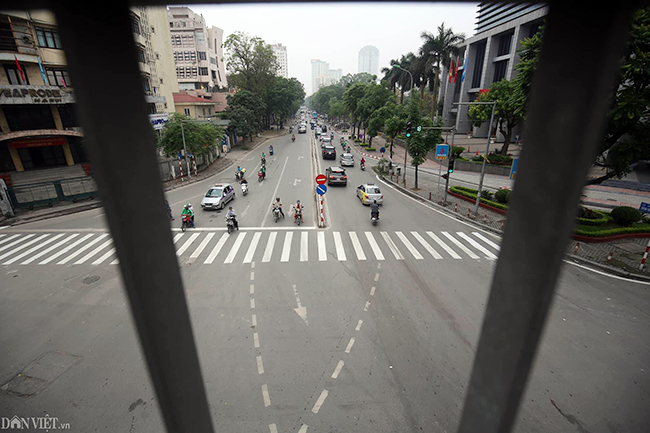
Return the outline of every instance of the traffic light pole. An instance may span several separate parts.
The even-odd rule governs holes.
[[[443,203],[445,203],[446,205],[449,183],[449,169],[447,169],[447,176],[445,186],[445,191]],[[452,154],[451,150],[453,150],[453,145],[457,126],[457,124],[452,130],[451,144],[450,153],[449,158],[451,159],[453,156],[453,152]],[[457,120],[459,116],[457,114]]]
[[[486,152],[484,157],[482,167],[477,194],[476,202],[474,208],[474,214],[477,214],[479,209],[481,194],[488,154],[489,154],[489,148],[492,128],[495,112],[496,100],[493,105],[489,129],[488,130],[488,136],[486,148]]]

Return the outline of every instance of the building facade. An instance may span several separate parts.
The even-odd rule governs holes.
[[[278,64],[278,68],[277,75],[288,79],[288,66],[287,51],[287,47],[282,45],[281,43],[270,45],[276,57]]]
[[[451,75],[457,79],[449,81],[449,70],[443,71],[440,101],[443,105],[443,115],[447,126],[457,125],[460,133],[470,132],[476,137],[487,137],[489,125],[484,124],[480,127],[472,127],[470,118],[467,114],[469,105],[461,105],[459,110],[453,103],[462,102],[475,102],[481,91],[488,88],[493,83],[503,79],[510,80],[516,75],[515,66],[521,61],[518,53],[522,40],[532,36],[538,31],[548,13],[548,6],[541,4],[505,4],[484,2],[479,5],[476,33],[459,45],[461,53],[458,59],[454,59],[454,70]],[[518,133],[522,128],[521,124],[514,133]],[[457,75],[455,68],[457,62],[459,66]]]
[[[223,30],[214,27],[208,28],[202,15],[195,14],[189,7],[170,7],[167,11],[173,55],[176,68],[176,75],[178,82],[179,90],[195,90],[200,89],[206,92],[210,92],[227,87],[225,72],[223,65],[223,53],[219,57],[218,52],[221,48],[223,35]]]
[[[312,65],[312,93],[315,93],[319,88],[336,83],[342,78],[342,69],[331,69],[328,62],[312,59],[311,61]]]
[[[359,51],[358,62],[358,73],[368,73],[377,76],[379,72],[379,51],[376,47],[368,45],[364,47]]]

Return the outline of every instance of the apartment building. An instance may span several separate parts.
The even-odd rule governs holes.
[[[278,64],[278,68],[277,75],[288,79],[288,66],[287,51],[287,47],[282,45],[281,43],[270,45],[276,57]]]

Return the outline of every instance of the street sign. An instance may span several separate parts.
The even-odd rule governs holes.
[[[650,213],[650,203],[641,202],[639,210],[644,213]]]
[[[324,195],[325,194],[327,190],[327,186],[324,184],[319,184],[316,189],[317,194],[322,195]]]
[[[436,146],[436,159],[439,160],[447,159],[449,155],[449,145],[445,144],[440,144]]]
[[[380,148],[380,153],[383,153],[381,154],[385,153],[385,148],[383,147]]]
[[[317,184],[321,185],[326,183],[327,179],[325,175],[323,174],[319,174],[315,179]]]
[[[518,162],[519,158],[515,158],[512,163],[511,170],[509,177],[511,179],[515,179],[516,177],[518,166]]]
[[[422,131],[422,127],[421,126],[417,126],[417,132],[421,132]]]

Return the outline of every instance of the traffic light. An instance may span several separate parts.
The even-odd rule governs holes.
[[[455,160],[453,158],[449,158],[448,169],[448,173],[453,173],[454,165]]]
[[[444,179],[448,179],[449,178],[449,174],[447,173],[443,174],[440,176]]]
[[[422,128],[419,124],[416,129],[417,132],[421,132],[422,130]]]
[[[412,133],[412,122],[409,121],[407,124],[406,129],[406,137],[409,138],[411,137]]]

